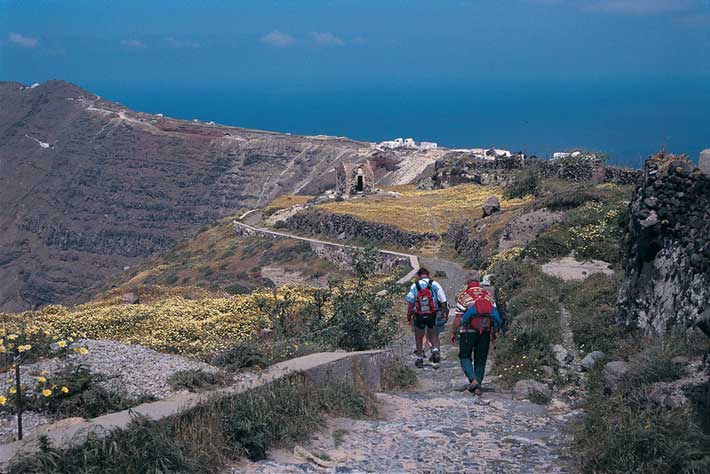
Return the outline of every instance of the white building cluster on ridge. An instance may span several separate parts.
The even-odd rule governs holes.
[[[423,141],[417,144],[413,138],[408,138],[404,139],[400,138],[395,138],[397,139],[387,141],[383,141],[379,143],[374,145],[375,148],[382,149],[390,149],[403,148],[425,150],[435,149],[438,148],[438,144],[434,142],[427,142]]]

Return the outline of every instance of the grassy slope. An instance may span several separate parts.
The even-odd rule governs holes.
[[[482,217],[482,206],[487,197],[492,195],[498,197],[503,209],[514,207],[524,203],[527,199],[518,199],[508,200],[504,199],[502,189],[497,187],[468,184],[437,190],[417,190],[414,185],[399,186],[388,189],[400,193],[401,197],[381,195],[373,195],[358,199],[322,204],[317,208],[334,213],[349,214],[368,221],[393,225],[405,230],[415,232],[445,232],[451,222],[467,218],[476,219]]]

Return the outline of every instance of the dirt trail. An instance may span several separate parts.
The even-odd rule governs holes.
[[[413,390],[377,394],[381,407],[381,418],[373,420],[330,419],[326,428],[294,450],[274,450],[267,459],[256,463],[244,461],[224,474],[342,473],[567,473],[569,462],[562,454],[563,446],[567,443],[565,427],[573,415],[565,405],[555,400],[548,406],[536,405],[527,401],[513,400],[509,392],[497,389],[494,378],[488,374],[484,382],[484,396],[479,399],[462,390],[467,383],[458,364],[457,351],[447,340],[442,346],[443,361],[438,371],[427,365],[418,371],[419,385]],[[452,301],[462,285],[465,271],[455,263],[434,259],[422,259],[422,265],[428,266],[432,272],[445,271],[448,278],[440,280]],[[413,364],[414,358],[409,353],[413,344],[410,333],[405,333],[396,344]]]

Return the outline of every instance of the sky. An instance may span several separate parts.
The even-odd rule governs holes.
[[[515,112],[517,100],[525,103],[519,109],[532,118],[536,109],[544,116],[551,100],[560,111],[573,106],[583,115],[587,108],[637,95],[640,115],[654,109],[654,103],[661,95],[658,107],[672,105],[674,117],[689,107],[710,105],[710,0],[505,0],[477,1],[429,0],[200,0],[104,1],[0,0],[0,79],[31,83],[61,78],[136,108],[162,108],[184,119],[199,113],[234,124],[286,131],[340,133],[367,139],[408,130],[400,120],[455,144],[486,138],[479,133],[445,132],[462,126],[460,112],[447,115],[446,110],[462,103],[479,108],[479,122],[487,109],[498,130],[511,122],[497,117],[502,109]],[[370,125],[363,105],[383,109],[373,111]],[[682,144],[695,152],[700,138]],[[682,134],[678,128],[652,144]],[[685,117],[686,121],[706,118],[694,112]],[[497,131],[494,140],[505,142],[505,135]],[[522,146],[521,138],[511,139],[511,145]],[[569,144],[583,132],[573,132]],[[617,118],[620,110],[605,112]],[[700,127],[698,137],[710,130]]]

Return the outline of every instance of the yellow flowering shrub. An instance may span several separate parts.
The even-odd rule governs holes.
[[[93,339],[109,339],[131,344],[140,344],[162,352],[201,356],[217,352],[252,337],[257,330],[270,327],[270,308],[280,308],[289,317],[296,317],[313,305],[315,288],[292,286],[273,290],[260,290],[251,294],[191,300],[176,296],[171,296],[146,304],[120,304],[117,298],[92,302],[71,308],[59,305],[50,305],[38,311],[3,315],[16,321],[33,321],[36,326],[49,334],[74,334]],[[372,277],[366,284],[374,287],[386,284],[392,278]],[[326,319],[332,315],[332,304],[326,303],[322,310]],[[355,283],[347,281],[343,288],[351,288]],[[65,339],[56,337],[58,347],[67,347],[59,343]]]

